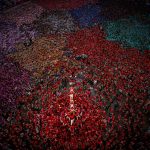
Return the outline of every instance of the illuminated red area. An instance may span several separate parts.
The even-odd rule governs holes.
[[[89,148],[94,149],[98,148],[105,149],[123,149],[127,146],[127,149],[136,149],[141,141],[145,144],[140,145],[140,148],[145,149],[148,147],[148,133],[143,130],[146,126],[146,117],[148,97],[148,89],[150,80],[148,71],[149,69],[149,53],[140,54],[136,49],[123,49],[118,44],[111,42],[105,40],[104,32],[97,27],[90,29],[85,29],[73,34],[68,35],[68,47],[73,50],[73,55],[68,60],[56,63],[54,67],[50,66],[46,69],[47,74],[43,82],[37,84],[29,94],[21,97],[17,101],[18,105],[18,109],[15,113],[8,116],[15,119],[12,121],[7,123],[2,133],[1,137],[13,145],[15,149],[25,148],[44,149],[82,149]],[[53,69],[58,67],[57,71],[58,79],[56,79],[54,74],[49,75]],[[74,107],[71,109],[70,95],[73,94]],[[76,56],[83,55],[87,55],[87,58],[76,60]]]

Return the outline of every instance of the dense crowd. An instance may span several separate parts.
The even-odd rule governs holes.
[[[26,23],[25,18],[31,15],[17,14],[18,18],[10,16],[16,24],[5,21],[1,27],[3,30],[0,31],[1,36],[5,44],[1,45],[0,54],[0,95],[1,99],[0,104],[0,146],[4,149],[66,149],[70,150],[83,149],[130,149],[149,150],[150,144],[148,140],[150,136],[149,121],[149,111],[150,107],[149,98],[150,91],[149,87],[150,83],[150,51],[144,48],[142,52],[135,48],[131,47],[126,48],[118,42],[106,40],[108,35],[102,25],[97,22],[91,25],[87,23],[86,28],[82,22],[86,17],[81,8],[79,11],[84,14],[82,19],[73,19],[68,11],[49,11],[34,5],[34,9],[24,9],[33,14]],[[90,21],[94,19],[99,15],[92,14],[86,21]],[[88,5],[88,11],[95,11],[94,6]],[[20,32],[25,38],[20,39]],[[16,32],[10,36],[3,36],[12,34],[11,31]],[[35,17],[36,12],[41,12]],[[96,9],[100,9],[99,5]],[[102,11],[97,11],[98,14]],[[17,43],[16,37],[19,41]]]

